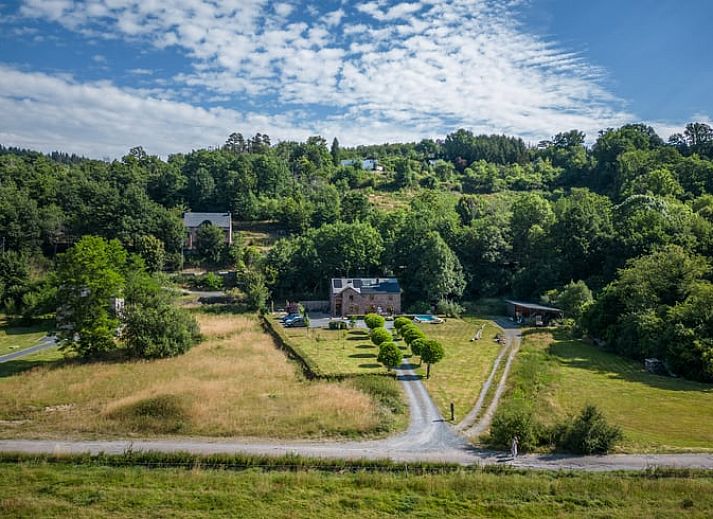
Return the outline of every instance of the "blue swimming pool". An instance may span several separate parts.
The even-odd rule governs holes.
[[[424,314],[422,315],[414,315],[414,321],[418,322],[427,323],[440,323],[444,321],[442,319],[438,317],[433,315]]]

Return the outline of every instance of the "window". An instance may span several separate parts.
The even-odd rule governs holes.
[[[370,295],[369,298],[370,301],[373,301],[374,299],[374,295]]]
[[[389,295],[388,298],[389,301],[393,301],[393,296]]]
[[[354,296],[353,295],[349,295],[349,301],[353,301],[354,300]]]

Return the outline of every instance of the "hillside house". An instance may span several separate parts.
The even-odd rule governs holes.
[[[195,249],[195,244],[197,232],[200,227],[205,224],[212,224],[222,229],[225,235],[225,241],[228,245],[232,244],[233,239],[232,232],[232,220],[231,213],[202,213],[186,212],[183,217],[185,225],[187,229],[187,234],[186,249],[191,250]]]
[[[401,313],[401,290],[397,278],[332,278],[330,285],[330,308],[332,316],[343,317],[354,315],[362,315],[373,312],[385,315],[392,315]]]
[[[350,166],[354,166],[355,164],[360,163],[362,169],[366,171],[383,171],[383,166],[379,165],[377,159],[369,158],[370,159],[357,160],[353,160],[349,159],[340,161],[340,165],[346,167]]]

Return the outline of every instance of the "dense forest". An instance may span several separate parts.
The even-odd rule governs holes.
[[[710,268],[713,255],[713,128],[696,122],[665,141],[649,126],[634,124],[602,131],[589,147],[582,132],[571,130],[531,147],[516,137],[475,135],[463,128],[438,140],[346,148],[317,136],[302,142],[271,142],[269,136],[231,134],[221,149],[202,149],[161,159],[136,147],[120,160],[98,161],[61,153],[49,154],[0,146],[0,297],[5,313],[31,319],[52,312],[58,306],[56,272],[62,253],[88,235],[115,240],[130,254],[142,258],[146,271],[178,271],[185,263],[208,262],[211,266],[238,269],[237,284],[253,295],[252,305],[262,307],[269,298],[326,298],[328,278],[339,275],[395,275],[401,280],[406,308],[422,309],[438,303],[444,311],[456,312],[459,303],[484,297],[511,296],[560,305],[575,323],[575,329],[601,340],[607,347],[632,358],[660,357],[674,373],[701,380],[713,380],[713,287]],[[183,211],[229,211],[242,222],[274,222],[283,236],[265,253],[239,240],[230,250],[184,255]],[[383,170],[363,171],[360,160],[343,167],[344,159],[376,159]]]

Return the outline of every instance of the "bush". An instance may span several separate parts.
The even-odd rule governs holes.
[[[493,419],[488,443],[493,447],[503,449],[509,449],[514,436],[518,435],[520,450],[529,452],[539,444],[539,427],[531,407],[527,402],[519,398],[499,407]]]
[[[330,321],[328,325],[329,329],[332,330],[342,330],[347,329],[348,325],[345,321]]]
[[[454,318],[459,318],[465,311],[464,307],[454,301],[450,301],[443,299],[437,303],[436,309],[436,313],[449,317]]]
[[[203,287],[210,290],[221,290],[223,287],[223,282],[221,277],[212,272],[208,272],[202,277],[200,282]]]
[[[423,301],[418,301],[411,304],[408,308],[407,313],[416,314],[424,314],[430,312],[432,309],[430,303]]]
[[[385,366],[389,370],[393,369],[399,366],[403,359],[403,355],[401,351],[395,343],[389,341],[387,342],[383,342],[380,346],[379,353],[377,359],[377,361]]]
[[[381,327],[383,327],[385,323],[385,319],[381,316],[373,313],[365,314],[364,321],[368,328],[372,330]]]
[[[410,346],[414,340],[419,339],[425,339],[426,337],[424,333],[414,324],[410,324],[410,325],[402,327],[401,331],[401,335],[406,343]]]
[[[374,344],[378,346],[385,342],[390,341],[394,338],[389,331],[382,327],[378,327],[373,330],[371,334],[371,339]]]
[[[565,422],[558,427],[555,433],[555,443],[558,449],[580,454],[605,454],[612,450],[616,443],[622,440],[623,434],[619,427],[610,425],[601,411],[594,405],[588,404],[583,409],[580,414],[572,419],[569,423]]]
[[[411,319],[410,319],[406,317],[397,317],[394,321],[394,328],[398,331],[400,332],[402,327],[412,323]]]
[[[413,355],[418,356],[420,357],[422,353],[425,346],[426,339],[424,338],[416,338],[410,345],[411,350],[413,354]]]
[[[137,305],[127,305],[126,312],[126,323],[123,336],[127,349],[131,355],[142,358],[157,358],[174,356],[184,353],[194,345],[199,340],[200,336],[198,325],[194,317],[184,310],[178,308],[169,303],[162,302],[151,306]]]

